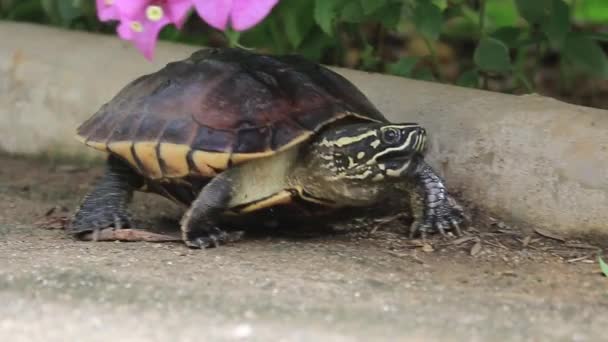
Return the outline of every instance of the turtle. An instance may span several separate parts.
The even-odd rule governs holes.
[[[134,79],[77,128],[76,138],[89,147],[106,153],[105,171],[82,200],[68,224],[67,231],[73,237],[102,230],[134,227],[127,207],[135,191],[155,193],[186,207],[180,222],[181,238],[186,246],[197,249],[216,247],[228,241],[228,235],[220,222],[225,215],[240,215],[289,204],[296,200],[314,204],[322,208],[361,208],[386,201],[386,194],[398,191],[407,199],[413,220],[409,235],[458,231],[463,218],[463,210],[446,188],[444,181],[425,160],[428,136],[427,130],[420,124],[411,122],[391,123],[354,84],[330,68],[297,54],[270,54],[239,48],[201,48],[183,59],[170,62],[161,69]]]

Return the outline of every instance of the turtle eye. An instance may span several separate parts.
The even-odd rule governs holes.
[[[385,128],[382,132],[382,139],[384,143],[389,144],[394,144],[398,142],[401,138],[401,134],[399,130],[391,127],[387,128]]]

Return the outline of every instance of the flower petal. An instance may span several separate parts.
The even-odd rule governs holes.
[[[157,39],[159,33],[164,26],[170,23],[169,17],[165,16],[156,21],[146,20],[145,15],[141,15],[136,18],[140,20],[133,20],[126,18],[123,19],[117,29],[119,36],[124,40],[132,41],[136,47],[148,60],[152,60]]]
[[[217,29],[225,30],[232,6],[233,0],[192,0],[199,16],[206,22],[211,26]]]
[[[129,40],[133,39],[134,33],[131,27],[132,23],[132,21],[127,19],[123,19],[120,23],[117,28],[117,32],[120,38],[124,40]]]
[[[140,15],[144,10],[146,6],[148,6],[151,1],[149,0],[113,0],[115,8],[117,7],[121,17],[125,17],[134,18]]]
[[[119,19],[120,17],[119,13],[117,8],[112,1],[106,0],[96,0],[97,15],[100,21],[106,21]]]
[[[165,6],[168,15],[170,20],[174,23],[177,28],[181,28],[183,25],[192,6],[192,0],[168,0]]]
[[[156,45],[158,35],[162,28],[169,23],[169,20],[158,22],[153,25],[147,26],[145,28],[146,32],[141,34],[136,35],[133,41],[135,45],[143,54],[148,60],[152,60],[154,56],[154,52]]]
[[[233,0],[231,15],[231,25],[235,30],[240,31],[246,30],[254,26],[267,16],[278,2],[278,0]]]

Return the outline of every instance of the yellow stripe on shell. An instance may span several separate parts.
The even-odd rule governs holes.
[[[158,179],[163,177],[163,175],[158,159],[156,152],[156,146],[159,142],[138,142],[134,144],[134,151],[138,158],[144,169],[145,170],[141,170],[149,177],[153,179]]]
[[[131,150],[132,143],[127,141],[120,141],[118,142],[113,142],[107,145],[107,148],[112,152],[120,156],[129,162],[134,168],[138,169],[138,167]]]
[[[192,160],[196,169],[197,170],[192,170],[194,171],[202,176],[211,178],[217,175],[217,172],[208,165],[202,158],[196,159],[194,158],[194,154],[193,152]]]
[[[195,150],[192,155],[192,159],[197,166],[197,168],[199,164],[205,164],[214,169],[220,170],[224,170],[228,168],[228,162],[230,158],[230,153],[216,152],[211,152]]]
[[[159,147],[159,152],[160,158],[164,163],[164,177],[175,178],[183,177],[189,174],[190,170],[187,159],[187,155],[191,148],[187,145],[167,143],[161,143]]]
[[[76,140],[88,146],[98,150],[106,152],[108,151],[107,144],[104,142],[88,141],[85,137],[78,135],[75,136]]]

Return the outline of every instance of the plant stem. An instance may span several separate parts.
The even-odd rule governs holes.
[[[528,79],[523,73],[522,71],[518,70],[515,75],[516,75],[516,77],[524,86],[529,93],[534,93],[534,88],[530,81]]]
[[[524,66],[525,62],[526,54],[526,50],[530,47],[534,48],[537,44],[536,40],[529,38],[525,43],[517,47],[517,54],[515,58],[514,69],[514,74],[515,78],[519,81],[520,85],[524,86],[528,92],[534,92],[534,86],[525,74]]]
[[[483,37],[485,36],[485,0],[479,0],[479,7],[480,5],[479,12],[479,28],[480,36]]]
[[[439,81],[443,83],[444,81],[443,77],[440,71],[440,66],[438,57],[435,49],[433,45],[430,40],[426,37],[422,36],[425,43],[431,55],[431,59],[434,66],[437,72],[437,76]]]

